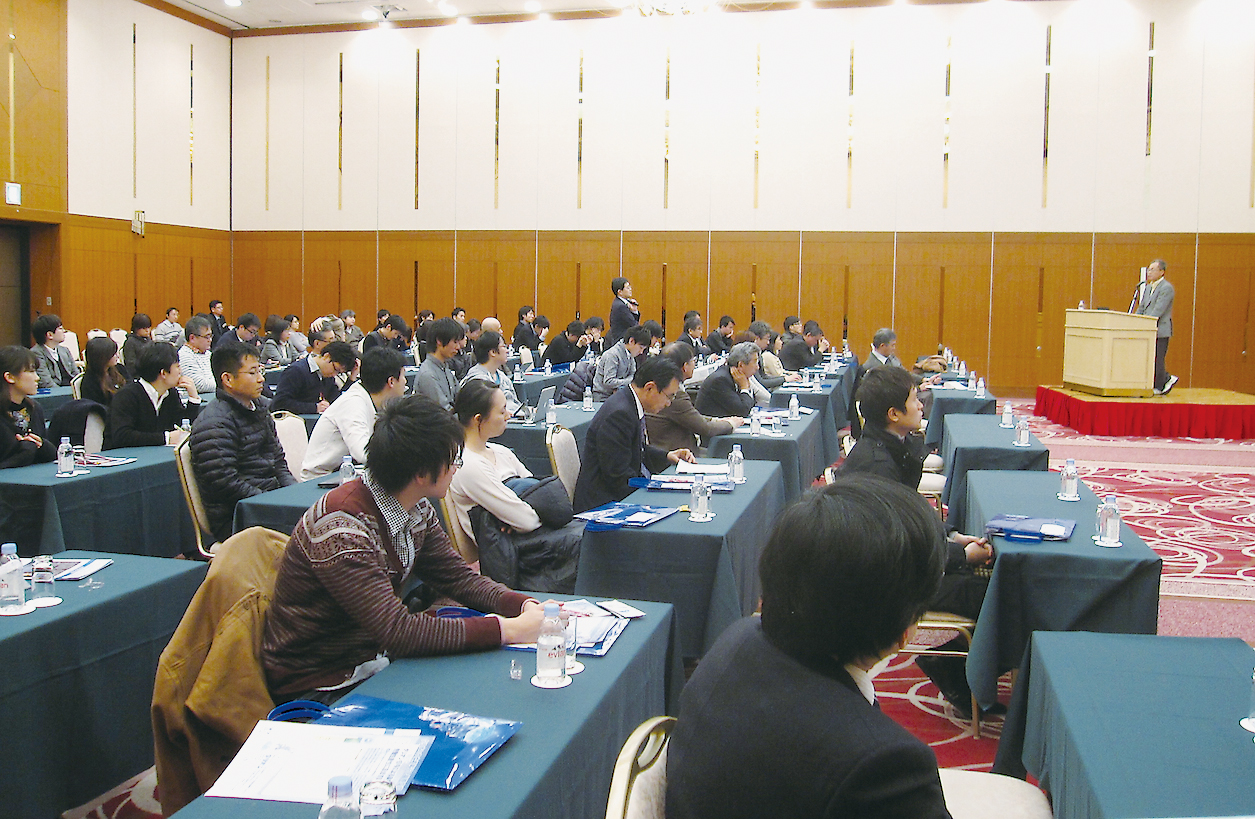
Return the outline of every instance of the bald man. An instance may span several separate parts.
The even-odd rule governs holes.
[[[481,325],[482,331],[487,332],[491,331],[500,334],[501,332],[501,325],[498,319],[494,317],[487,317],[482,320]]]

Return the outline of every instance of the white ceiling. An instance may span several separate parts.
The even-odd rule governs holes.
[[[363,12],[385,2],[398,8],[389,14],[390,21],[441,18],[447,16],[437,7],[441,0],[243,0],[241,7],[229,7],[221,0],[169,0],[172,4],[233,29],[240,29],[364,22]],[[455,8],[458,15],[470,16],[526,13],[525,0],[446,0]],[[623,0],[617,5],[611,0],[540,0],[540,11],[617,10],[623,4]]]

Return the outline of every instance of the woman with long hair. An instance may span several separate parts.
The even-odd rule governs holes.
[[[109,408],[114,394],[127,382],[118,366],[119,356],[117,344],[107,336],[100,336],[88,340],[84,351],[86,367],[81,384],[80,394],[83,399],[90,399]]]

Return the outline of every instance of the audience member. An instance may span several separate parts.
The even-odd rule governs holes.
[[[467,327],[466,309],[455,306],[451,313],[451,318],[457,321],[465,327]]]
[[[380,327],[365,336],[362,343],[362,349],[363,353],[377,346],[382,346],[396,349],[396,341],[403,338],[409,330],[402,316],[390,316],[384,319]]]
[[[577,513],[625,498],[632,490],[628,483],[629,478],[645,477],[681,460],[693,462],[694,458],[688,447],[667,451],[647,443],[645,413],[658,413],[667,407],[680,389],[681,369],[668,358],[659,356],[647,358],[636,371],[627,388],[615,393],[606,400],[589,425],[581,453],[581,467],[575,490],[573,506]],[[644,330],[632,327],[624,338],[631,340]]]
[[[933,751],[879,708],[872,680],[877,664],[899,651],[913,636],[915,623],[927,608],[940,578],[940,526],[935,512],[915,492],[862,477],[844,478],[786,509],[779,517],[759,563],[762,586],[761,618],[750,616],[727,628],[701,662],[682,692],[678,720],[668,745],[666,811],[668,819],[739,819],[751,817],[900,817],[914,819],[949,819]],[[747,749],[771,749],[765,753],[747,753]]]
[[[609,285],[612,291],[613,299],[609,314],[609,323],[608,344],[613,345],[621,341],[627,331],[640,323],[640,312],[638,303],[632,296],[632,286],[629,280],[623,277],[615,277]]]
[[[317,321],[311,325],[311,330],[309,336],[309,345],[308,354],[315,355],[321,352],[326,345],[333,341],[342,339],[337,339],[331,321]]]
[[[346,309],[341,312],[339,317],[345,326],[345,340],[349,343],[355,345],[362,341],[364,335],[361,329],[356,325],[356,312],[350,309]]]
[[[108,408],[114,396],[127,381],[118,367],[119,357],[118,346],[109,336],[100,336],[88,340],[84,350],[86,366],[80,386],[80,398],[94,401]]]
[[[381,308],[377,311],[377,324],[375,329],[377,330],[382,328],[391,316],[391,312],[387,309]]]
[[[820,364],[824,358],[824,354],[830,348],[818,323],[809,319],[804,326],[801,337],[795,337],[783,345],[779,357],[784,370],[797,371]]]
[[[711,350],[703,340],[703,325],[700,315],[694,315],[685,319],[683,331],[677,339],[677,343],[685,344],[691,347],[697,356],[705,356],[710,354]]]
[[[157,341],[162,341],[169,343],[177,349],[184,343],[184,328],[179,323],[180,312],[176,307],[168,307],[164,319],[152,332],[152,340]]]
[[[516,350],[526,347],[536,351],[540,345],[540,340],[533,325],[536,316],[533,306],[525,305],[518,310],[518,323],[514,331],[512,344]]]
[[[707,377],[700,387],[695,404],[697,411],[710,416],[747,416],[755,405],[754,378],[759,366],[759,350],[756,344],[751,342],[743,342],[731,348],[726,361]]]
[[[608,346],[606,342],[605,333],[605,323],[602,317],[594,316],[588,319],[585,323],[585,328],[590,340],[587,348],[597,357],[603,355]]]
[[[309,345],[308,337],[301,330],[301,322],[300,317],[294,314],[290,314],[285,316],[290,325],[290,332],[289,341],[297,357],[307,353]]]
[[[897,334],[892,328],[882,327],[875,332],[872,339],[870,355],[861,368],[863,373],[881,366],[889,366],[901,368],[902,364],[897,355]]]
[[[404,371],[404,357],[399,351],[377,346],[361,358],[360,379],[351,385],[320,417],[310,437],[300,475],[302,481],[321,477],[337,470],[347,454],[358,464],[366,463],[366,449],[378,410],[390,401],[405,395],[407,387]]]
[[[36,354],[39,388],[49,388],[55,386],[70,386],[75,375],[80,371],[70,350],[60,344],[66,338],[65,330],[59,317],[53,314],[44,314],[37,317],[32,323],[32,334],[35,344],[29,350]]]
[[[45,439],[46,429],[44,417],[40,406],[31,398],[39,389],[38,362],[36,353],[17,345],[0,347],[0,374],[2,378],[0,396],[0,468],[16,467],[56,460],[56,445]]]
[[[503,369],[508,359],[508,346],[497,331],[485,330],[474,344],[474,355],[476,363],[468,372],[461,382],[462,387],[471,379],[483,379],[499,387],[504,394],[507,414],[513,416],[522,404],[518,399],[513,384]]]
[[[295,351],[290,342],[291,330],[291,322],[279,315],[272,314],[267,317],[265,325],[265,339],[261,349],[261,359],[263,366],[271,367],[280,366],[285,367],[293,362],[296,357]]]
[[[152,343],[151,338],[152,323],[150,317],[143,313],[136,313],[132,318],[131,331],[125,340],[122,347],[122,355],[123,365],[127,372],[128,378],[135,378],[138,366],[139,354],[148,345]]]
[[[670,404],[657,412],[646,413],[646,429],[649,440],[653,445],[666,450],[693,448],[706,443],[715,435],[727,434],[744,423],[746,418],[738,416],[718,418],[704,415],[696,410],[687,392],[681,388]],[[680,342],[674,342],[663,349],[661,356],[674,362],[681,370],[681,381],[685,382],[694,375],[695,356],[691,345]]]
[[[714,353],[722,355],[730,351],[734,343],[733,339],[736,325],[734,319],[728,315],[723,315],[720,319],[720,323],[717,330],[711,332],[706,341],[707,347]]]
[[[226,321],[224,317],[225,307],[221,300],[214,299],[209,302],[209,313],[211,321],[211,327],[213,334],[213,342],[215,345],[220,337],[231,330],[232,328]]]
[[[201,399],[192,380],[182,374],[178,352],[168,342],[154,342],[141,350],[135,380],[124,385],[114,396],[109,409],[104,449],[167,445],[176,446],[188,436],[180,427],[183,421],[195,418],[200,409]],[[186,390],[188,397],[188,406],[183,405],[178,389]]]
[[[476,362],[474,354],[474,344],[483,332],[480,322],[474,318],[464,322],[459,322],[465,329],[466,335],[462,347],[449,363],[455,377],[460,385]]]
[[[239,500],[295,483],[278,437],[267,399],[262,397],[265,376],[254,345],[227,341],[212,353],[211,363],[218,388],[215,399],[198,416],[193,425],[190,443],[194,473],[205,507],[211,531],[219,542],[231,535],[235,505]]]
[[[615,344],[599,359],[593,381],[593,398],[598,401],[604,401],[625,385],[630,383],[637,369],[637,358],[647,350],[651,338],[648,329],[637,325],[628,329],[622,340]]]
[[[543,315],[538,315],[533,321],[533,329],[542,347],[546,345],[545,339],[550,328],[550,323],[548,318]]]
[[[379,657],[401,658],[484,650],[511,643],[535,641],[543,613],[537,601],[479,575],[454,551],[429,499],[443,497],[461,458],[463,431],[454,417],[423,396],[406,396],[382,407],[367,449],[367,477],[344,484],[326,494],[299,520],[280,563],[261,647],[261,658],[273,698],[280,702],[304,695],[332,701],[385,664]],[[450,619],[409,612],[397,592],[417,579],[443,595],[491,616]]]
[[[502,326],[499,320],[494,317],[485,317],[481,323],[481,327],[484,332],[495,332],[499,334],[504,338],[504,334],[502,332]]]
[[[660,323],[651,319],[643,322],[640,326],[646,329],[650,335],[650,341],[648,346],[638,359],[645,355],[655,355],[660,351],[665,339],[664,331]]]
[[[760,367],[757,379],[767,391],[773,390],[787,382],[800,380],[800,374],[785,371],[778,357],[780,343],[778,334],[771,330],[770,325],[763,321],[754,321],[749,326],[746,335],[755,342],[760,351]]]
[[[239,343],[254,348],[260,361],[261,343],[258,337],[261,327],[261,321],[258,316],[252,313],[245,313],[238,318],[234,330],[226,333],[215,340],[213,347],[214,351],[227,343]]]
[[[579,360],[584,356],[588,345],[591,339],[585,332],[584,324],[580,321],[576,320],[568,324],[565,333],[557,335],[552,342],[548,345],[542,358],[542,363],[547,361],[556,366],[565,364],[569,364]]]
[[[207,395],[213,395],[216,390],[212,371],[210,350],[212,345],[212,332],[210,319],[203,315],[196,315],[189,319],[185,329],[186,342],[179,350],[179,359],[184,375],[191,379],[198,392]]]
[[[791,341],[795,338],[801,336],[803,332],[803,324],[800,318],[796,316],[790,315],[783,320],[782,345]]]
[[[357,354],[347,342],[335,341],[327,344],[318,353],[309,355],[290,364],[281,375],[275,393],[272,410],[304,414],[324,413],[339,396],[341,390],[334,377],[338,375],[351,372],[357,365]]]
[[[429,338],[430,348],[427,356],[419,367],[414,388],[415,393],[425,395],[447,410],[452,411],[454,399],[458,390],[458,380],[450,364],[451,360],[458,355],[464,345],[465,329],[453,318],[441,318],[432,322]]]

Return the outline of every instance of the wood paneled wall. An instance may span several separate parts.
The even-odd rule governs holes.
[[[307,324],[314,317],[352,307],[367,327],[380,305],[411,319],[423,307],[446,316],[456,304],[475,317],[497,315],[509,333],[519,306],[530,303],[559,329],[574,317],[607,316],[610,280],[621,272],[632,281],[644,318],[664,319],[668,338],[678,335],[684,310],[701,310],[708,332],[725,312],[747,327],[752,311],[777,328],[788,314],[817,319],[834,342],[847,327],[851,347],[863,358],[876,328],[895,326],[904,361],[948,344],[989,380],[992,389],[1018,392],[1061,381],[1064,310],[1080,303],[1126,310],[1141,266],[1163,257],[1177,294],[1168,367],[1188,385],[1255,391],[1255,370],[1246,356],[1255,312],[1255,236],[1222,234],[1039,234],[840,232],[630,232],[602,231],[228,232],[149,225],[146,238],[134,237],[125,221],[72,216],[59,233],[44,230],[34,238],[63,259],[62,277],[35,275],[35,288],[50,287],[56,309],[72,330],[125,325],[136,306],[158,320],[166,306],[203,312],[210,298],[222,298],[232,319],[244,312],[301,314]]]

